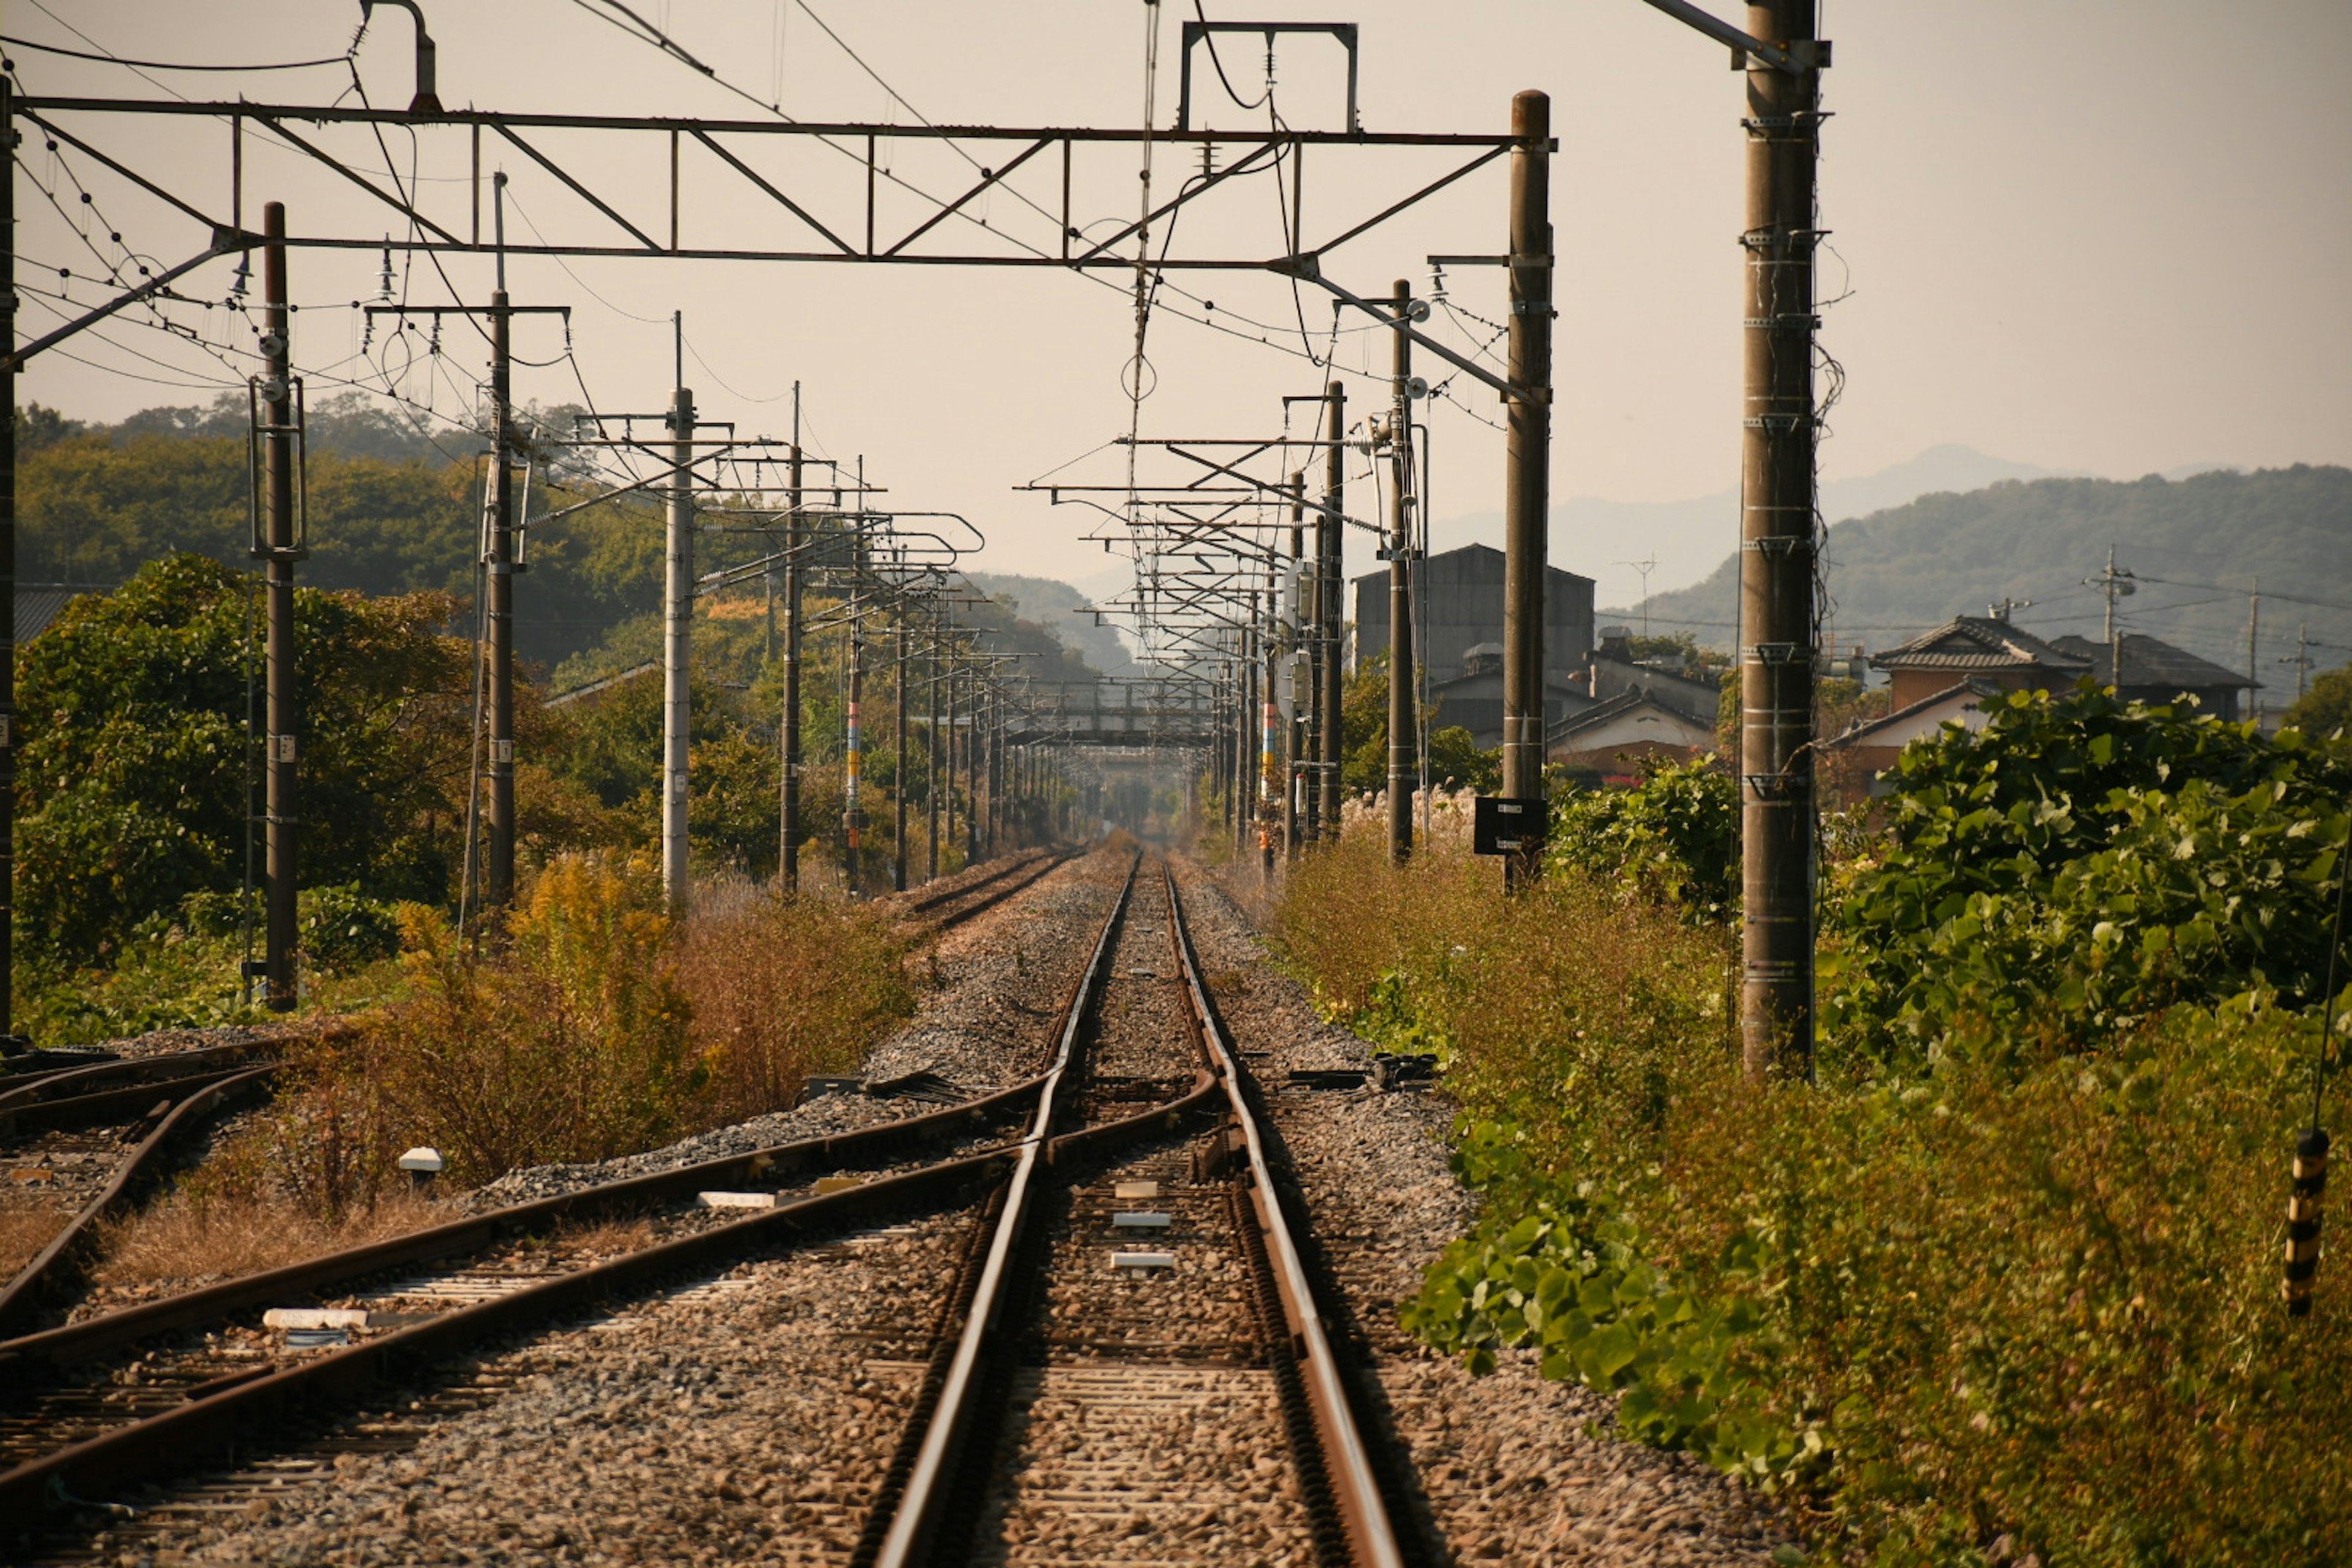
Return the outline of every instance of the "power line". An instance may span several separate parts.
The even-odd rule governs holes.
[[[205,64],[136,59],[103,52],[87,52],[13,37],[0,36],[0,44],[79,59],[120,65],[128,68],[187,72],[257,72],[306,68],[343,64],[352,57],[348,54],[309,60],[247,65]]]

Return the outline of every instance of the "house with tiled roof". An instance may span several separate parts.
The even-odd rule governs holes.
[[[2113,684],[2113,651],[2107,644],[2072,635],[2044,639],[1998,615],[1958,617],[1939,628],[1874,657],[1870,664],[1890,675],[1892,712],[1820,742],[1824,795],[1848,805],[1885,791],[1883,775],[1907,744],[1955,722],[1973,731],[1983,727],[1985,700],[2018,690],[2069,691],[2087,677],[2100,687]],[[2238,716],[2241,693],[2254,685],[2249,679],[2142,633],[2122,635],[2123,697],[2158,704],[2192,698],[2204,710],[2231,721]]]
[[[1899,712],[1969,679],[1983,680],[2002,690],[2069,689],[2094,669],[2093,662],[2082,654],[2035,636],[2003,616],[1960,616],[1934,631],[1872,657],[1870,664],[1891,676],[1893,708]]]
[[[1968,677],[1924,698],[1822,742],[1818,747],[1822,796],[1846,806],[1887,792],[1883,775],[1893,767],[1904,748],[1913,741],[1936,735],[1946,724],[1956,723],[1970,731],[1981,730],[1990,716],[1983,705],[1987,699],[2003,696],[2008,689],[1987,677]]]
[[[1546,734],[1546,762],[1594,768],[1612,779],[1634,774],[1638,761],[1654,755],[1686,763],[1714,749],[1717,719],[1712,711],[1697,711],[1676,693],[1643,685],[1633,687],[1548,727]]]
[[[2117,685],[2119,696],[2149,703],[2173,703],[2185,695],[2195,699],[2202,711],[2232,721],[2241,717],[2246,696],[2259,685],[2246,676],[2148,636],[2127,632],[2121,635],[2122,680],[2116,682],[2112,664],[2113,653],[2108,645],[2074,635],[2053,639],[2052,647],[2082,656],[2091,663],[2091,678],[2100,686]]]

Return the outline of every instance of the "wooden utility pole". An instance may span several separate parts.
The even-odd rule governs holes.
[[[693,542],[692,463],[698,416],[690,389],[677,385],[667,423],[673,436],[672,455],[676,471],[667,490],[664,665],[665,683],[661,838],[663,887],[669,909],[677,915],[686,912],[689,893],[688,787],[691,632],[696,586]]]
[[[1316,528],[1318,551],[1318,741],[1317,751],[1318,839],[1338,840],[1341,820],[1340,762],[1343,755],[1344,668],[1343,536],[1346,418],[1344,384],[1334,380],[1328,384],[1324,510],[1318,514]]]
[[[1412,807],[1418,779],[1414,686],[1416,651],[1412,638],[1411,574],[1412,557],[1410,489],[1410,411],[1411,340],[1402,330],[1392,332],[1391,403],[1390,420],[1391,467],[1388,520],[1390,656],[1387,752],[1388,826],[1391,858],[1401,865],[1412,851]],[[1392,309],[1399,323],[1409,322],[1412,304],[1410,283],[1401,279],[1392,285]]]
[[[1751,32],[1809,67],[1792,73],[1753,53],[1747,56],[1747,189],[1741,583],[1743,954],[1740,1016],[1745,1066],[1751,1076],[1811,1076],[1814,1026],[1813,951],[1817,832],[1813,757],[1816,538],[1813,259],[1819,238],[1815,213],[1819,77],[1812,62],[1815,0],[1764,0],[1748,7]]]
[[[1544,607],[1548,554],[1549,465],[1553,254],[1549,211],[1549,98],[1540,91],[1524,91],[1514,98],[1510,165],[1508,279],[1510,299],[1507,350],[1506,521],[1502,795],[1523,802],[1542,798],[1546,708]],[[1536,839],[1506,862],[1507,886],[1520,886],[1541,873],[1541,841]]]
[[[294,566],[299,553],[296,477],[297,406],[290,368],[289,291],[283,204],[272,202],[265,206],[263,372],[259,390],[262,475],[261,514],[267,626],[265,759],[266,873],[265,949],[267,1003],[271,1011],[290,1011],[297,1001],[296,951],[298,937],[298,730]]]

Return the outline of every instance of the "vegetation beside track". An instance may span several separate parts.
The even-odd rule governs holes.
[[[1740,1073],[1730,991],[1737,926],[1717,908],[1735,801],[1721,784],[1673,773],[1628,795],[1569,805],[1548,885],[1505,903],[1496,868],[1444,842],[1395,872],[1373,822],[1296,868],[1276,916],[1281,942],[1328,1007],[1377,1040],[1443,1053],[1463,1115],[1458,1168],[1487,1199],[1483,1219],[1433,1267],[1407,1321],[1430,1342],[1486,1365],[1506,1346],[1535,1348],[1548,1374],[1615,1392],[1629,1436],[1692,1451],[1791,1500],[1824,1558],[1890,1563],[2091,1564],[2324,1560],[2331,1522],[2352,1515],[2352,1334],[2343,1271],[2325,1265],[2313,1317],[2287,1320],[2277,1296],[2288,1154],[2308,1116],[2319,1019],[2311,938],[2346,842],[2342,753],[2090,696],[2019,700],[1979,737],[1947,736],[1908,756],[1883,826],[1843,825],[1827,889],[1820,1084],[1751,1085]]]
[[[276,1194],[326,1216],[370,1205],[403,1181],[394,1165],[404,1148],[428,1143],[448,1160],[448,1180],[469,1185],[529,1164],[600,1160],[656,1146],[695,1131],[792,1105],[808,1074],[846,1070],[877,1036],[913,1011],[905,942],[885,916],[856,905],[778,899],[744,884],[715,889],[683,924],[664,912],[657,877],[647,861],[612,854],[562,855],[532,876],[502,938],[478,944],[420,905],[406,910],[403,996],[356,1016],[354,1030],[294,1047],[295,1078],[266,1116],[202,1174],[194,1196]]]

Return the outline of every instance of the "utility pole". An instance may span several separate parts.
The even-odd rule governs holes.
[[[5,450],[0,452],[0,616],[6,641],[0,643],[0,1035],[15,1045],[26,1043],[15,1031],[13,1009],[13,900],[16,759],[15,637],[14,601],[16,521],[15,361],[16,297],[13,280],[16,256],[13,170],[0,184],[0,404],[10,426]],[[12,155],[17,134],[14,124],[13,83],[0,77],[0,133]]]
[[[1389,500],[1389,582],[1390,662],[1387,750],[1388,822],[1391,860],[1401,865],[1412,851],[1412,808],[1417,779],[1417,752],[1413,691],[1416,654],[1412,634],[1411,582],[1410,409],[1411,340],[1402,330],[1392,332],[1391,403],[1390,421],[1392,474]],[[1409,321],[1412,304],[1410,283],[1401,279],[1393,283],[1392,307],[1399,324]]]
[[[674,314],[674,327],[678,335],[679,374],[667,423],[672,433],[675,472],[667,492],[664,664],[665,683],[662,812],[662,882],[672,914],[685,914],[689,894],[688,787],[691,631],[696,585],[693,544],[692,462],[698,417],[691,391],[682,384],[682,312]]]
[[[2104,571],[2097,576],[2082,580],[2084,584],[2099,588],[2105,600],[2105,617],[2103,638],[2110,651],[2110,682],[2119,699],[2124,689],[2122,637],[2117,620],[2116,606],[2120,598],[2132,595],[2136,591],[2136,578],[2130,571],[2117,568],[2115,546],[2111,544]]]
[[[294,566],[300,554],[295,466],[298,409],[290,365],[289,292],[283,204],[273,202],[265,205],[263,374],[259,386],[263,536],[258,552],[264,559],[267,626],[265,776],[266,855],[265,957],[268,1007],[289,1012],[296,1005],[298,780]]]
[[[2290,658],[2283,658],[2279,662],[2292,665],[2295,671],[2295,700],[2299,705],[2305,694],[2307,675],[2316,663],[2309,655],[2310,640],[2307,634],[2307,623],[2299,623],[2296,642],[2296,653]]]
[[[860,892],[864,817],[861,791],[863,735],[861,708],[864,687],[863,656],[865,647],[861,584],[854,583],[849,604],[845,767],[845,872],[848,892],[853,899]],[[857,563],[862,576],[862,558]]]
[[[894,803],[895,823],[893,890],[904,892],[908,886],[908,856],[907,839],[908,819],[908,627],[906,601],[902,597],[896,610],[897,632],[895,704]]]
[[[1317,700],[1310,624],[1318,613],[1320,588],[1309,586],[1304,528],[1305,470],[1295,470],[1289,478],[1292,494],[1286,649],[1291,673],[1291,712],[1286,739],[1287,753],[1283,805],[1286,855],[1296,856],[1314,832],[1314,797],[1307,786]]]
[[[1343,753],[1344,670],[1343,538],[1346,415],[1344,384],[1334,380],[1327,387],[1328,416],[1324,511],[1318,514],[1316,529],[1318,563],[1318,642],[1320,650],[1318,775],[1318,837],[1337,841],[1341,821],[1340,761]]]
[[[925,751],[925,789],[927,826],[926,881],[935,880],[940,874],[940,842],[942,827],[940,785],[940,736],[942,694],[940,651],[943,629],[935,626],[927,667],[928,719]]]
[[[785,610],[782,746],[780,875],[783,890],[789,895],[799,891],[801,731],[801,700],[803,560],[809,540],[803,524],[803,456],[799,439],[799,383],[794,383],[794,436],[790,450],[784,599]]]
[[[1277,699],[1278,670],[1285,643],[1281,629],[1279,590],[1276,584],[1278,550],[1270,553],[1264,617],[1264,700],[1255,795],[1259,817],[1261,879],[1270,884],[1274,876],[1276,855],[1275,830],[1282,816],[1271,796],[1283,782],[1278,763],[1280,710]]]
[[[503,243],[503,195],[507,177],[501,170],[493,178],[495,235],[499,241],[496,283],[489,310],[491,343],[490,518],[484,568],[487,605],[488,844],[486,869],[486,909],[504,911],[514,898],[517,826],[514,788],[513,606],[514,531],[510,413],[510,307],[506,287]]]
[[[2247,650],[2249,686],[2246,696],[2249,717],[2259,722],[2261,716],[2259,670],[2259,623],[2260,603],[2259,576],[2252,580],[2247,638]]]
[[[1507,350],[1505,606],[1503,685],[1502,795],[1520,802],[1542,799],[1546,709],[1544,606],[1547,567],[1553,256],[1549,210],[1549,114],[1548,95],[1527,90],[1514,97],[1512,133],[1518,142],[1510,155],[1508,282],[1510,296]],[[1506,862],[1507,887],[1523,886],[1541,874],[1541,842],[1538,838]]]
[[[1751,53],[1746,57],[1748,178],[1742,547],[1741,751],[1744,911],[1741,1018],[1744,1062],[1750,1076],[1811,1077],[1814,1025],[1813,942],[1817,846],[1812,749],[1816,495],[1813,384],[1815,195],[1819,124],[1819,70],[1785,71]],[[1815,0],[1767,0],[1749,8],[1758,39],[1802,60],[1811,55]]]

